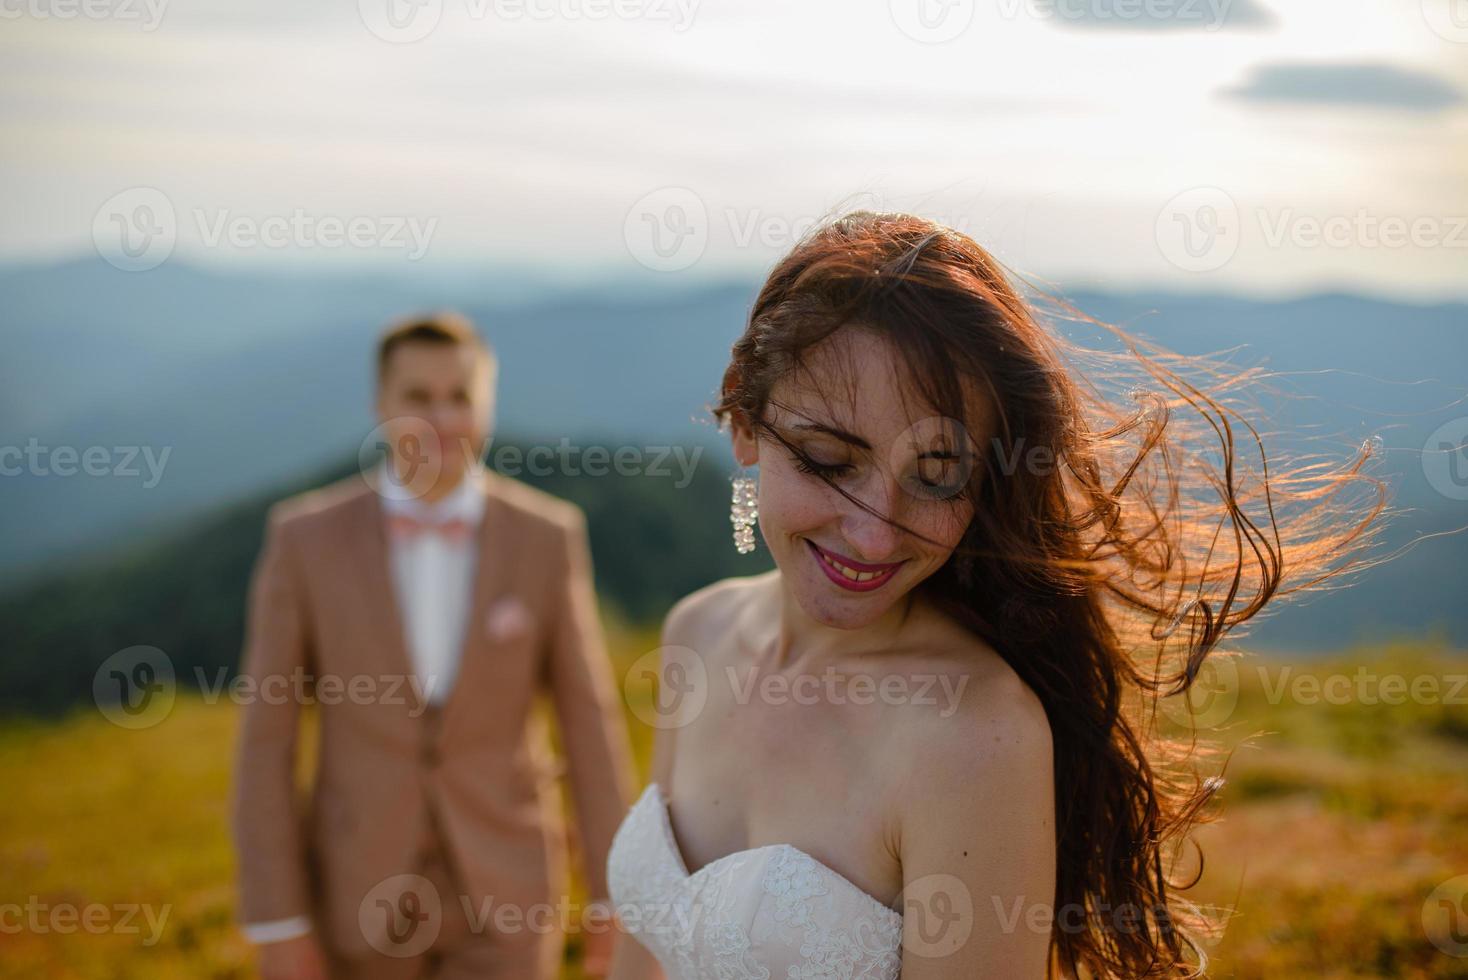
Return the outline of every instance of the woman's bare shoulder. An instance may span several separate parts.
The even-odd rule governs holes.
[[[734,628],[753,606],[777,586],[772,572],[760,576],[729,578],[704,587],[686,596],[673,605],[664,620],[661,636],[663,666],[678,662],[687,663],[688,650],[694,652],[694,662],[703,664],[706,670],[719,656]],[[665,786],[670,785],[676,744],[686,738],[678,732],[687,722],[658,726],[654,745],[653,779]]]
[[[772,571],[756,576],[734,577],[720,580],[685,596],[673,605],[664,619],[662,638],[664,645],[693,645],[712,631],[727,629],[751,604],[765,599],[779,572]]]
[[[905,721],[902,741],[905,752],[919,751],[926,758],[937,758],[941,770],[956,765],[981,765],[997,753],[1019,752],[1030,762],[1048,762],[1051,750],[1051,728],[1042,700],[1024,679],[991,645],[964,630],[937,631],[925,649],[912,652],[903,668],[910,681],[932,678],[931,689],[943,692],[942,710],[902,712]]]
[[[980,643],[939,650],[916,660],[915,669],[940,678],[933,686],[942,709],[899,712],[897,730],[887,744],[889,771],[898,772],[892,817],[905,863],[911,860],[918,875],[928,867],[951,867],[959,854],[989,867],[1007,860],[1006,851],[1031,833],[1053,829],[1054,769],[1052,730],[1042,700],[1009,664],[988,645]],[[987,830],[981,834],[973,829],[981,823]]]
[[[889,832],[895,844],[906,887],[939,886],[957,908],[966,896],[970,909],[1018,909],[1031,903],[1048,910],[1056,875],[1055,794],[1051,731],[1041,700],[999,654],[986,645],[965,644],[933,653],[934,662],[969,679],[955,711],[944,718],[935,713],[904,713],[903,750]],[[1003,928],[990,916],[977,916],[961,952],[961,970],[971,974],[998,963],[996,976],[1038,975],[1033,964],[1044,962],[1047,945],[1043,935]]]

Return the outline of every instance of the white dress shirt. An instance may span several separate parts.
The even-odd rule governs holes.
[[[389,567],[409,653],[419,687],[431,704],[442,704],[456,678],[472,597],[473,579],[478,556],[478,534],[472,534],[458,541],[440,533],[426,532],[403,538],[388,534]],[[473,467],[448,496],[432,504],[418,498],[384,495],[382,502],[386,514],[404,514],[429,523],[458,519],[477,527],[483,515],[482,467]]]
[[[431,704],[442,705],[456,678],[472,599],[472,589],[480,539],[477,531],[458,541],[430,530],[402,538],[385,531],[391,577],[417,687]],[[385,461],[380,472],[381,502],[386,515],[403,514],[432,524],[459,518],[477,527],[483,516],[483,465],[475,465],[446,497],[436,502],[392,493],[393,479]],[[300,917],[244,925],[243,930],[248,940],[256,944],[285,941],[311,932],[310,918]]]

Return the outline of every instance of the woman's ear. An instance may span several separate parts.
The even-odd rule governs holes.
[[[726,369],[722,380],[721,401],[730,407],[729,418],[733,454],[738,465],[744,468],[758,464],[758,442],[749,417],[745,411],[738,407],[739,401],[733,394],[739,390],[740,378],[738,368],[732,361]]]
[[[747,467],[757,465],[759,457],[759,444],[752,428],[743,413],[736,412],[731,415],[730,422],[731,439],[733,454],[738,466]]]

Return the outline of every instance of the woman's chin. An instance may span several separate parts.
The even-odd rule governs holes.
[[[802,582],[796,585],[793,595],[797,603],[808,617],[826,627],[847,630],[860,629],[879,621],[892,607],[901,593],[883,594],[839,593],[836,586],[822,580],[817,582]]]

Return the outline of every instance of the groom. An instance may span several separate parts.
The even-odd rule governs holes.
[[[552,978],[559,970],[568,911],[566,831],[545,722],[533,701],[542,689],[551,696],[565,747],[588,897],[606,914],[606,852],[630,801],[633,775],[628,740],[596,613],[583,514],[578,508],[488,471],[480,462],[491,428],[496,359],[464,318],[449,313],[400,323],[383,334],[377,350],[377,409],[386,459],[364,473],[275,505],[252,581],[243,671],[255,692],[242,713],[233,808],[242,919],[266,980],[281,978]],[[318,753],[309,807],[296,792],[297,747],[304,703],[315,704]],[[604,962],[613,935],[603,923],[587,923],[587,961]]]

